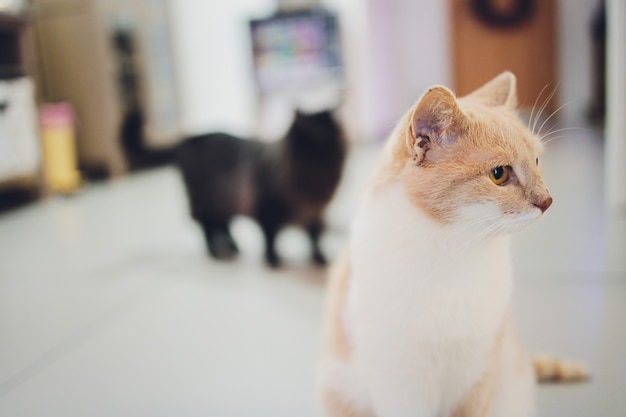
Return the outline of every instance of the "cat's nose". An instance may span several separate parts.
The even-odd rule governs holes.
[[[541,202],[535,203],[535,206],[541,209],[542,213],[544,213],[551,205],[553,201],[552,197],[549,196]]]

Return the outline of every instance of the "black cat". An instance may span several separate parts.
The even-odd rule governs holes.
[[[265,259],[272,266],[279,266],[280,260],[275,249],[275,238],[282,227],[290,223],[305,227],[312,243],[312,260],[319,265],[327,263],[320,249],[319,239],[324,227],[322,217],[323,211],[333,195],[340,179],[346,151],[346,146],[340,127],[329,110],[313,114],[296,113],[292,124],[285,137],[279,142],[268,144],[253,140],[245,140],[223,133],[208,134],[191,138],[182,143],[177,152],[176,159],[183,176],[190,203],[192,217],[201,225],[209,251],[217,259],[229,259],[238,253],[238,248],[229,231],[229,223],[236,214],[243,214],[256,219],[263,231],[265,239]]]

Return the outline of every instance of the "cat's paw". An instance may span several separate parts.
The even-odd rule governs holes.
[[[328,263],[324,255],[320,252],[314,252],[312,256],[312,260],[315,265],[318,266],[322,267],[327,265]]]
[[[210,249],[209,253],[214,259],[227,261],[228,260],[232,260],[236,258],[239,252],[230,250],[231,249],[219,250],[215,251]]]
[[[588,380],[590,376],[589,370],[585,363],[579,360],[565,360],[546,354],[539,354],[534,356],[533,361],[537,381],[541,383],[550,382],[576,382]]]
[[[230,236],[217,235],[212,237],[211,241],[208,245],[208,249],[211,256],[216,259],[221,260],[229,260],[233,259],[238,255],[239,251],[235,243]]]
[[[279,268],[281,265],[281,261],[277,254],[273,253],[269,253],[265,255],[265,260],[268,266],[272,268]]]

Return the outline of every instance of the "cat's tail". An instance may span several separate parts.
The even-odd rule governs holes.
[[[538,382],[542,383],[563,382],[581,382],[589,379],[590,375],[587,367],[584,362],[578,360],[562,359],[546,354],[538,354],[533,357],[533,363],[536,377]]]

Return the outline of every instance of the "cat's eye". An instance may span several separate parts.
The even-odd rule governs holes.
[[[536,165],[538,166],[539,161],[537,157],[536,160]]]
[[[509,178],[511,168],[508,166],[499,166],[492,169],[489,174],[489,177],[494,184],[499,185],[503,185]]]

